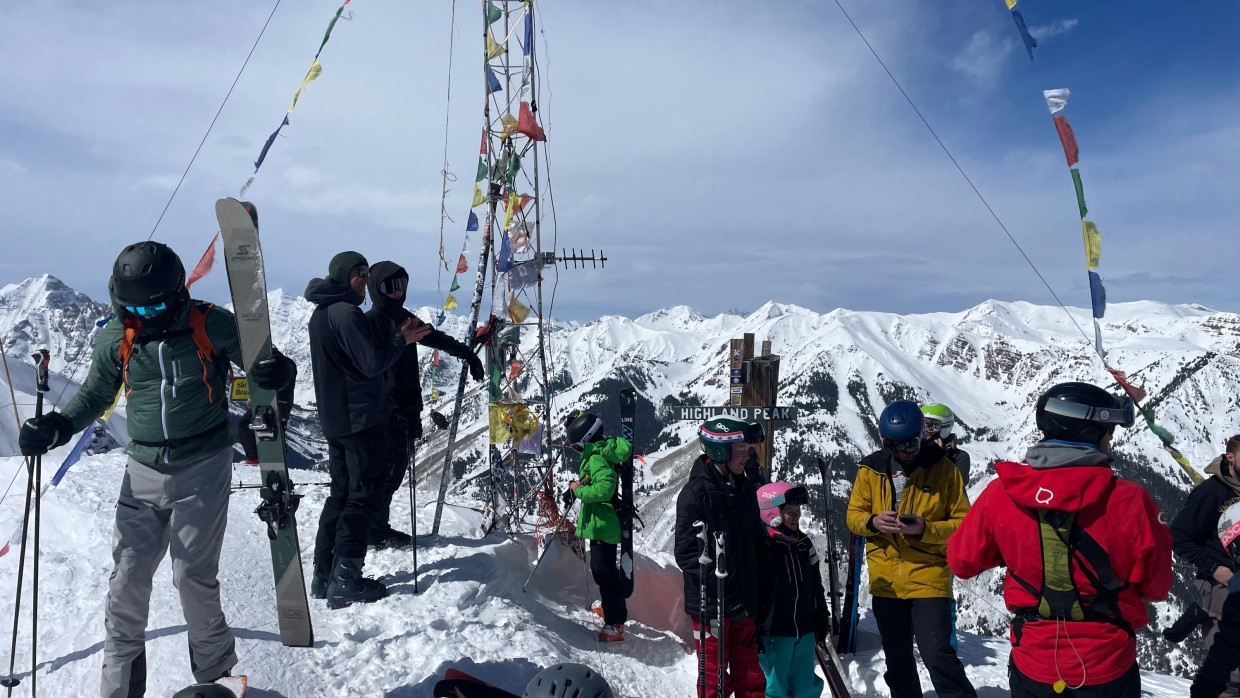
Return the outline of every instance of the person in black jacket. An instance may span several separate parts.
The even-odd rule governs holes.
[[[327,599],[328,608],[341,608],[357,601],[374,601],[386,595],[384,584],[361,576],[372,513],[377,510],[382,491],[386,459],[387,388],[383,374],[400,359],[405,346],[425,337],[430,328],[410,317],[385,339],[377,342],[359,306],[364,302],[369,266],[361,254],[351,251],[339,253],[330,261],[328,278],[310,280],[304,296],[316,305],[309,322],[309,337],[318,415],[328,446],[330,493],[322,510],[315,545],[311,596]]]
[[[768,597],[769,574],[764,573],[768,560],[767,537],[759,515],[756,488],[743,474],[750,443],[763,441],[762,426],[724,417],[707,420],[697,432],[705,453],[694,462],[688,481],[676,498],[675,557],[684,577],[685,611],[693,620],[696,643],[704,620],[710,630],[704,647],[698,642],[697,651],[705,656],[707,683],[706,698],[724,698],[717,693],[717,637],[723,635],[728,674],[724,694],[742,698],[760,698],[765,693],[765,677],[758,662],[756,619],[766,614],[764,604]],[[724,628],[718,628],[718,592],[714,564],[702,570],[698,562],[702,547],[695,522],[704,522],[710,546],[708,553],[713,560],[715,535],[724,534]],[[700,604],[701,585],[706,587],[706,607]]]
[[[809,500],[804,486],[793,486],[785,482],[774,482],[762,486],[757,493],[761,518],[768,527],[771,553],[769,571],[773,580],[769,610],[758,622],[763,651],[759,658],[766,677],[767,695],[789,698],[816,698],[822,695],[824,682],[816,673],[816,643],[823,643],[830,634],[830,615],[817,552],[809,536],[800,530],[801,507]]]
[[[1210,649],[1218,632],[1224,603],[1228,596],[1228,585],[1236,571],[1236,564],[1223,548],[1218,538],[1217,527],[1220,515],[1232,504],[1240,500],[1240,435],[1235,435],[1226,441],[1226,452],[1212,461],[1205,472],[1211,476],[1193,489],[1170,525],[1176,557],[1196,567],[1195,587],[1198,593],[1197,601],[1187,609],[1183,617],[1163,633],[1172,641],[1181,641],[1197,627],[1208,625],[1204,639],[1206,650]],[[1232,684],[1240,684],[1240,675],[1232,675]]]
[[[1227,685],[1230,679],[1234,684],[1235,672],[1240,666],[1240,574],[1229,580],[1212,644],[1202,665],[1199,669],[1190,688],[1190,698],[1220,698],[1237,694]],[[1240,550],[1240,501],[1230,505],[1221,515],[1217,529],[1219,546],[1235,561]],[[1229,448],[1233,441],[1240,441],[1240,435],[1228,441]]]
[[[417,347],[422,346],[440,350],[465,362],[473,379],[479,381],[485,377],[482,362],[467,346],[439,330],[431,328],[418,342],[406,345],[399,359],[387,372],[388,406],[386,464],[381,501],[373,514],[368,541],[369,546],[375,548],[409,545],[413,541],[410,534],[392,528],[390,524],[390,505],[405,476],[414,442],[422,436],[421,414],[423,403]],[[382,261],[371,265],[368,287],[373,307],[364,314],[377,340],[384,341],[406,320],[415,317],[405,306],[409,275],[403,267],[391,261]]]

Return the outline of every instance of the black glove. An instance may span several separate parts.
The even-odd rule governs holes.
[[[437,411],[432,411],[430,414],[432,421],[438,429],[447,429],[449,425],[448,419],[441,413]]]
[[[51,412],[42,416],[28,419],[21,428],[19,435],[19,448],[22,455],[27,456],[42,456],[50,450],[66,444],[73,436],[72,424],[60,412]]]
[[[575,494],[572,489],[566,487],[562,495],[562,500],[566,508],[567,509],[571,509],[576,499]]]
[[[476,381],[483,381],[485,376],[485,371],[482,363],[478,356],[474,354],[470,354],[466,360],[468,364],[470,376]]]
[[[1227,688],[1225,682],[1214,683],[1203,679],[1199,674],[1190,687],[1190,698],[1216,698]]]
[[[247,376],[259,389],[277,391],[287,388],[295,382],[297,375],[297,369],[296,364],[273,347],[271,357],[257,362]]]
[[[814,623],[814,628],[815,638],[817,642],[822,643],[826,641],[830,635],[831,628],[829,611],[815,612]]]

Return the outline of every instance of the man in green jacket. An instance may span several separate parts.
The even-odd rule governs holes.
[[[106,605],[101,697],[122,698],[144,695],[146,686],[145,636],[153,576],[166,552],[171,554],[173,577],[187,624],[191,670],[197,682],[210,682],[227,675],[237,662],[234,639],[221,607],[217,574],[227,515],[234,439],[229,426],[227,399],[229,362],[242,364],[236,318],[223,308],[192,300],[185,286],[185,269],[174,251],[162,243],[146,241],[125,247],[115,262],[109,288],[115,314],[97,338],[89,374],[75,397],[60,411],[27,420],[18,437],[23,455],[41,455],[64,444],[105,412],[122,386],[125,390],[129,456],[116,509],[112,571]],[[255,366],[248,376],[256,385],[273,390],[285,388],[296,379],[294,362],[277,353],[273,359]]]
[[[594,414],[578,412],[567,425],[567,446],[581,454],[579,478],[568,485],[574,496],[582,501],[576,533],[579,537],[590,540],[590,567],[593,578],[600,590],[602,616],[604,625],[598,635],[599,642],[615,642],[623,640],[627,611],[626,597],[621,587],[621,578],[618,563],[618,545],[621,539],[620,518],[613,504],[619,482],[616,466],[627,460],[632,452],[631,443],[620,437],[604,438],[602,418]]]

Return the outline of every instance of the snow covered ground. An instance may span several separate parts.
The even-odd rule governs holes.
[[[234,491],[221,574],[225,609],[238,640],[239,672],[248,674],[254,698],[338,696],[422,698],[448,666],[457,667],[519,694],[539,668],[560,661],[583,662],[600,670],[620,697],[645,698],[692,696],[695,690],[696,663],[685,642],[686,618],[680,610],[680,578],[671,559],[641,559],[626,642],[606,646],[595,641],[596,619],[587,609],[595,594],[585,563],[560,546],[553,548],[526,591],[521,591],[536,554],[530,535],[515,540],[495,533],[480,541],[474,537],[478,519],[470,501],[446,508],[440,537],[418,549],[418,594],[414,592],[413,553],[408,549],[371,553],[366,572],[382,576],[392,594],[378,603],[329,612],[322,601],[311,601],[316,641],[315,648],[285,648],[278,639],[268,543],[263,526],[252,511],[259,501],[254,489]],[[110,569],[111,522],[125,457],[117,453],[85,457],[44,500],[40,581],[38,689],[43,696],[89,696],[97,693],[103,634],[103,606]],[[157,574],[148,633],[149,697],[167,697],[191,682],[184,624],[166,562]],[[1007,642],[962,633],[959,646],[969,674],[983,698],[1006,695]],[[884,666],[872,623],[864,621],[861,652],[845,659],[855,695],[888,696],[881,678]],[[17,548],[0,558],[0,663],[7,659],[17,569]],[[298,525],[307,577],[314,530],[326,492],[324,487],[304,487]],[[29,695],[30,577],[24,587],[17,659],[19,695]],[[0,536],[19,524],[25,475],[21,475],[0,505]],[[1186,696],[1186,680],[1145,673],[1145,696]],[[418,494],[418,531],[429,532],[434,505],[430,482]],[[408,527],[409,495],[401,489],[393,506],[393,524]],[[0,487],[22,466],[20,458],[0,458]],[[237,466],[235,481],[256,483],[257,468]],[[64,449],[45,458],[45,472],[53,471]],[[300,470],[293,475],[301,482],[323,477]],[[922,686],[931,687],[923,670]]]

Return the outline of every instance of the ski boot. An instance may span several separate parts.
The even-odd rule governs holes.
[[[384,598],[387,594],[387,587],[376,580],[362,576],[363,558],[337,558],[331,581],[326,591],[327,607],[334,610],[346,607],[355,602],[369,603]]]
[[[310,594],[312,598],[319,599],[326,599],[330,579],[329,570],[324,569],[318,565],[314,565],[310,589]]]
[[[368,549],[373,550],[380,550],[388,548],[404,547],[412,544],[413,540],[412,536],[387,526],[370,536],[371,540],[368,544]]]
[[[596,600],[592,604],[590,611],[601,619],[605,617],[603,608],[601,602]]]
[[[598,634],[598,642],[619,642],[624,640],[624,623],[613,625],[604,625],[602,629]]]

